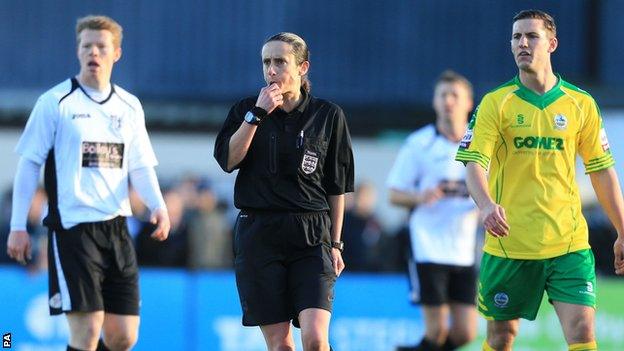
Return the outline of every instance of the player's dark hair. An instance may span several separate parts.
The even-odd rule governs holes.
[[[303,39],[299,36],[293,33],[285,32],[281,32],[268,38],[265,42],[265,44],[272,41],[280,41],[291,45],[293,54],[295,58],[297,65],[301,65],[304,61],[309,61],[310,53],[307,45]],[[301,86],[306,90],[304,91],[310,92],[311,88],[311,83],[308,77],[307,72],[302,78]]]
[[[89,16],[82,17],[77,20],[76,29],[76,36],[77,42],[79,45],[80,38],[80,34],[83,30],[87,29],[94,30],[107,30],[111,32],[113,36],[113,44],[115,48],[121,47],[123,36],[123,28],[116,21],[111,18],[107,16],[99,15],[87,15]]]
[[[469,80],[464,76],[454,71],[449,69],[442,72],[440,76],[437,79],[434,86],[438,87],[437,86],[442,83],[459,83],[463,85],[468,92],[470,98],[473,99],[473,87]]]
[[[556,38],[556,26],[554,18],[546,12],[539,10],[535,10],[531,9],[529,10],[523,10],[516,14],[513,18],[513,23],[519,20],[526,19],[541,19],[543,22],[544,28],[548,31]]]

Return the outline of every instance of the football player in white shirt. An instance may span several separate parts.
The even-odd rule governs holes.
[[[153,239],[161,241],[167,238],[170,226],[168,215],[153,167],[158,165],[146,131],[142,106],[137,98],[110,82],[113,66],[121,57],[122,27],[107,16],[87,16],[77,20],[77,54],[80,64],[80,74],[59,84],[42,95],[36,103],[16,149],[20,156],[14,183],[11,228],[7,244],[8,255],[23,264],[31,255],[30,237],[26,230],[26,217],[38,181],[41,166],[45,163],[45,186],[49,199],[49,211],[43,223],[49,228],[49,305],[51,314],[66,313],[70,331],[70,338],[67,350],[128,350],[137,342],[139,319],[138,268],[135,253],[125,219],[131,215],[128,192],[130,182],[151,211],[151,221],[154,225]],[[102,330],[104,339],[100,340]]]
[[[411,134],[398,155],[387,182],[390,192],[390,200],[393,204],[410,209],[410,232],[413,261],[409,266],[413,302],[422,304],[425,323],[425,335],[419,345],[397,347],[399,351],[422,350],[453,350],[471,341],[476,335],[476,316],[475,301],[476,289],[475,244],[478,216],[475,204],[469,196],[465,182],[465,171],[462,164],[454,160],[457,147],[465,132],[469,113],[473,105],[471,84],[466,78],[452,71],[445,71],[435,84],[433,104],[436,115],[435,125],[428,125]]]

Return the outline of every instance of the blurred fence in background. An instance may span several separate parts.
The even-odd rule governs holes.
[[[0,1],[0,50],[4,53],[0,58],[0,121],[23,121],[35,98],[48,88],[78,71],[74,26],[77,17],[95,13],[109,14],[124,26],[123,58],[115,67],[113,80],[146,101],[149,122],[178,129],[199,126],[211,130],[220,124],[228,108],[235,100],[257,92],[262,83],[260,49],[265,38],[279,31],[292,31],[304,36],[311,50],[311,77],[314,93],[344,105],[353,121],[365,121],[376,126],[371,130],[418,125],[414,120],[428,118],[432,83],[442,70],[452,68],[466,75],[475,85],[477,97],[515,75],[516,70],[509,46],[512,16],[520,10],[535,7],[553,13],[558,23],[559,48],[553,57],[555,69],[567,79],[593,93],[602,107],[623,105],[624,67],[621,63],[624,41],[624,24],[617,15],[624,10],[624,2],[613,0],[594,1],[578,0],[556,1],[498,1],[482,0],[459,2],[453,0],[423,1],[328,0],[308,1],[267,0],[251,1],[141,0],[133,1],[60,0],[56,1]],[[352,123],[355,132],[370,133],[371,129]],[[416,105],[428,115],[410,116]]]

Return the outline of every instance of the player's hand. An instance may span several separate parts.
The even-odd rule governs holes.
[[[169,234],[170,228],[170,222],[169,218],[168,213],[165,209],[159,208],[154,211],[151,216],[150,222],[156,225],[156,229],[152,232],[151,236],[154,240],[161,241],[166,240]]]
[[[332,248],[331,251],[332,259],[332,263],[336,276],[339,276],[344,269],[345,267],[341,252],[336,248]]]
[[[259,107],[270,113],[275,109],[283,104],[283,96],[282,91],[278,84],[272,82],[270,85],[263,87],[260,91],[258,98],[255,105]]]
[[[32,260],[31,243],[29,234],[25,231],[11,231],[8,237],[7,244],[7,255],[21,264],[25,265],[27,260]]]
[[[503,237],[508,235],[509,231],[509,225],[506,218],[505,211],[503,207],[495,203],[491,203],[491,204],[482,209],[481,212],[485,229],[492,235],[496,237]]]
[[[424,191],[420,194],[420,201],[417,202],[427,205],[431,205],[440,200],[440,199],[444,197],[444,193],[441,187],[440,186],[436,186],[436,187],[428,189]]]
[[[618,275],[624,275],[624,235],[618,235],[618,236],[614,244],[614,253],[615,257],[614,261],[615,273]]]

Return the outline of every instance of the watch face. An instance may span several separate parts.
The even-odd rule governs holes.
[[[244,115],[244,120],[248,123],[253,124],[257,124],[257,120],[255,116],[250,112],[247,112],[245,116]]]

